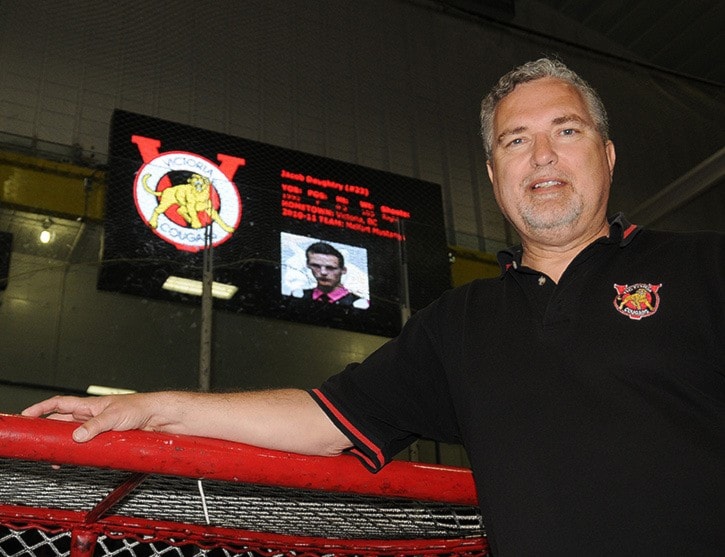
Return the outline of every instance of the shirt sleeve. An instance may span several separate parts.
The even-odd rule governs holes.
[[[351,364],[340,373],[329,378],[317,389],[308,392],[337,426],[354,444],[350,452],[359,458],[369,470],[378,471],[398,453],[418,438],[425,438],[452,443],[461,442],[448,384],[448,362],[440,340],[430,324],[440,325],[433,306],[416,313],[408,322],[399,336],[388,342],[361,363]]]

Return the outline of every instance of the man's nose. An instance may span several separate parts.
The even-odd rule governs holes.
[[[534,167],[544,166],[554,164],[558,159],[556,152],[554,148],[550,137],[546,134],[536,134],[533,139],[532,145],[531,162]]]

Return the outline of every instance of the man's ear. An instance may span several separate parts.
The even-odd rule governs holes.
[[[610,139],[605,145],[605,150],[608,162],[610,173],[610,179],[613,175],[613,173],[616,159],[616,155],[615,148],[613,143]]]
[[[490,180],[492,184],[493,182],[493,169],[492,164],[490,159],[489,158],[486,162],[486,166],[488,175]]]

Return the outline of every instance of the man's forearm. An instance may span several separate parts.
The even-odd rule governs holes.
[[[177,407],[184,417],[175,424],[170,424],[165,430],[170,432],[218,438],[241,442],[263,447],[307,454],[330,455],[338,454],[350,446],[350,442],[331,421],[306,391],[294,389],[209,394],[189,393],[167,393],[178,400],[171,403]]]
[[[336,455],[350,446],[350,442],[330,420],[307,392],[297,388],[233,393],[201,393],[173,391],[102,397],[55,397],[29,407],[22,414],[30,416],[48,415],[53,418],[83,422],[74,432],[74,439],[80,442],[87,441],[104,431],[134,429],[210,437],[245,443],[262,447],[314,455]]]

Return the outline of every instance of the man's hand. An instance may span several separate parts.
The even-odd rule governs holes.
[[[58,396],[42,401],[23,410],[22,415],[32,417],[46,416],[52,419],[83,422],[73,433],[73,439],[78,442],[85,442],[106,431],[113,430],[122,431],[138,429],[155,431],[163,429],[160,424],[153,424],[154,410],[165,396],[162,392],[154,394],[137,394],[91,397]]]

